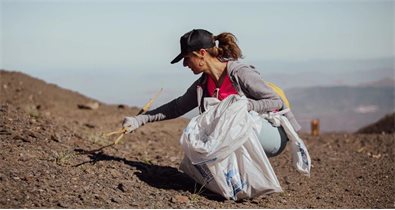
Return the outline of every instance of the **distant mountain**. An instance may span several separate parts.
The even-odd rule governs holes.
[[[358,86],[367,87],[395,87],[395,82],[394,78],[382,78],[384,79],[373,81],[368,82],[364,83],[362,83]]]
[[[265,80],[273,82],[284,88],[306,87],[323,86],[332,86],[357,85],[387,78],[395,78],[395,68],[394,70],[395,57],[389,57],[387,58],[365,59],[321,59],[301,61],[263,60],[250,60],[249,63],[255,66]]]
[[[395,80],[394,57],[387,58],[344,60],[318,60],[287,62],[264,60],[260,60],[252,62],[260,72],[264,80],[273,82],[285,89],[297,118],[299,119],[304,131],[309,131],[310,127],[310,121],[314,118],[319,118],[321,122],[321,131],[339,131],[353,132],[362,127],[373,123],[387,114],[394,112],[394,98]]]
[[[337,86],[333,87],[312,87],[288,89],[286,93],[291,103],[291,106],[298,120],[301,124],[304,131],[309,131],[310,127],[310,123],[312,119],[319,119],[322,131],[326,132],[330,131],[341,132],[353,132],[362,127],[375,122],[387,114],[395,111],[394,104],[394,86],[385,86],[381,87],[373,86]]]
[[[273,82],[279,85],[284,88],[306,87],[325,86],[355,86],[364,84],[368,87],[370,83],[391,78],[394,78],[394,69],[385,69],[363,70],[356,70],[334,73],[331,71],[322,71],[318,69],[315,71],[299,71],[296,73],[292,73],[292,71],[285,73],[266,73],[261,71],[262,76],[265,80]]]

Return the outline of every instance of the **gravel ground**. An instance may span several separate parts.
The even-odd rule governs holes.
[[[110,143],[113,139],[105,138],[100,134],[118,129],[124,116],[137,114],[138,108],[121,105],[107,105],[73,92],[17,72],[0,71],[0,208],[395,208],[394,164],[394,134],[364,134],[328,133],[315,138],[305,134],[301,135],[309,149],[312,160],[312,173],[310,178],[301,175],[292,168],[289,147],[280,155],[270,160],[284,191],[247,200],[237,201],[227,200],[201,187],[178,169],[184,154],[178,142],[183,129],[189,121],[181,118],[164,122],[148,124],[130,135],[125,136],[120,144],[94,152],[91,151]],[[98,103],[98,109],[87,109],[82,106],[94,102]]]

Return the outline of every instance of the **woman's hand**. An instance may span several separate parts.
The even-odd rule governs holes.
[[[126,128],[126,133],[130,133],[140,127],[140,123],[139,122],[136,118],[137,117],[125,117],[123,121],[122,126],[125,130]]]

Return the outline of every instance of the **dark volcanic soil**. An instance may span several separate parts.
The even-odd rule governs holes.
[[[383,118],[372,124],[362,128],[357,131],[357,133],[368,133],[370,134],[377,133],[379,134],[384,132],[385,133],[395,133],[395,113],[394,113],[384,116]]]
[[[183,129],[188,121],[184,119],[148,124],[132,134],[125,136],[121,143],[94,153],[87,153],[109,143],[115,138],[104,138],[100,134],[118,129],[124,116],[133,115],[139,110],[135,107],[108,105],[99,102],[99,108],[91,110],[77,107],[96,101],[76,93],[16,72],[0,71],[0,208],[391,208],[395,208],[394,163],[394,134],[325,134],[319,137],[313,137],[302,134],[311,156],[313,165],[311,178],[307,178],[299,174],[292,168],[290,155],[288,148],[280,156],[270,159],[283,188],[284,192],[259,197],[238,202],[223,199],[207,190],[200,190],[200,186],[178,169],[183,153],[178,142]]]

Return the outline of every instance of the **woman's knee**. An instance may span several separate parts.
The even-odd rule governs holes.
[[[283,128],[281,127],[276,127],[272,126],[269,122],[265,121],[259,134],[259,140],[265,152],[268,157],[273,157],[279,155],[284,149],[288,140]]]

